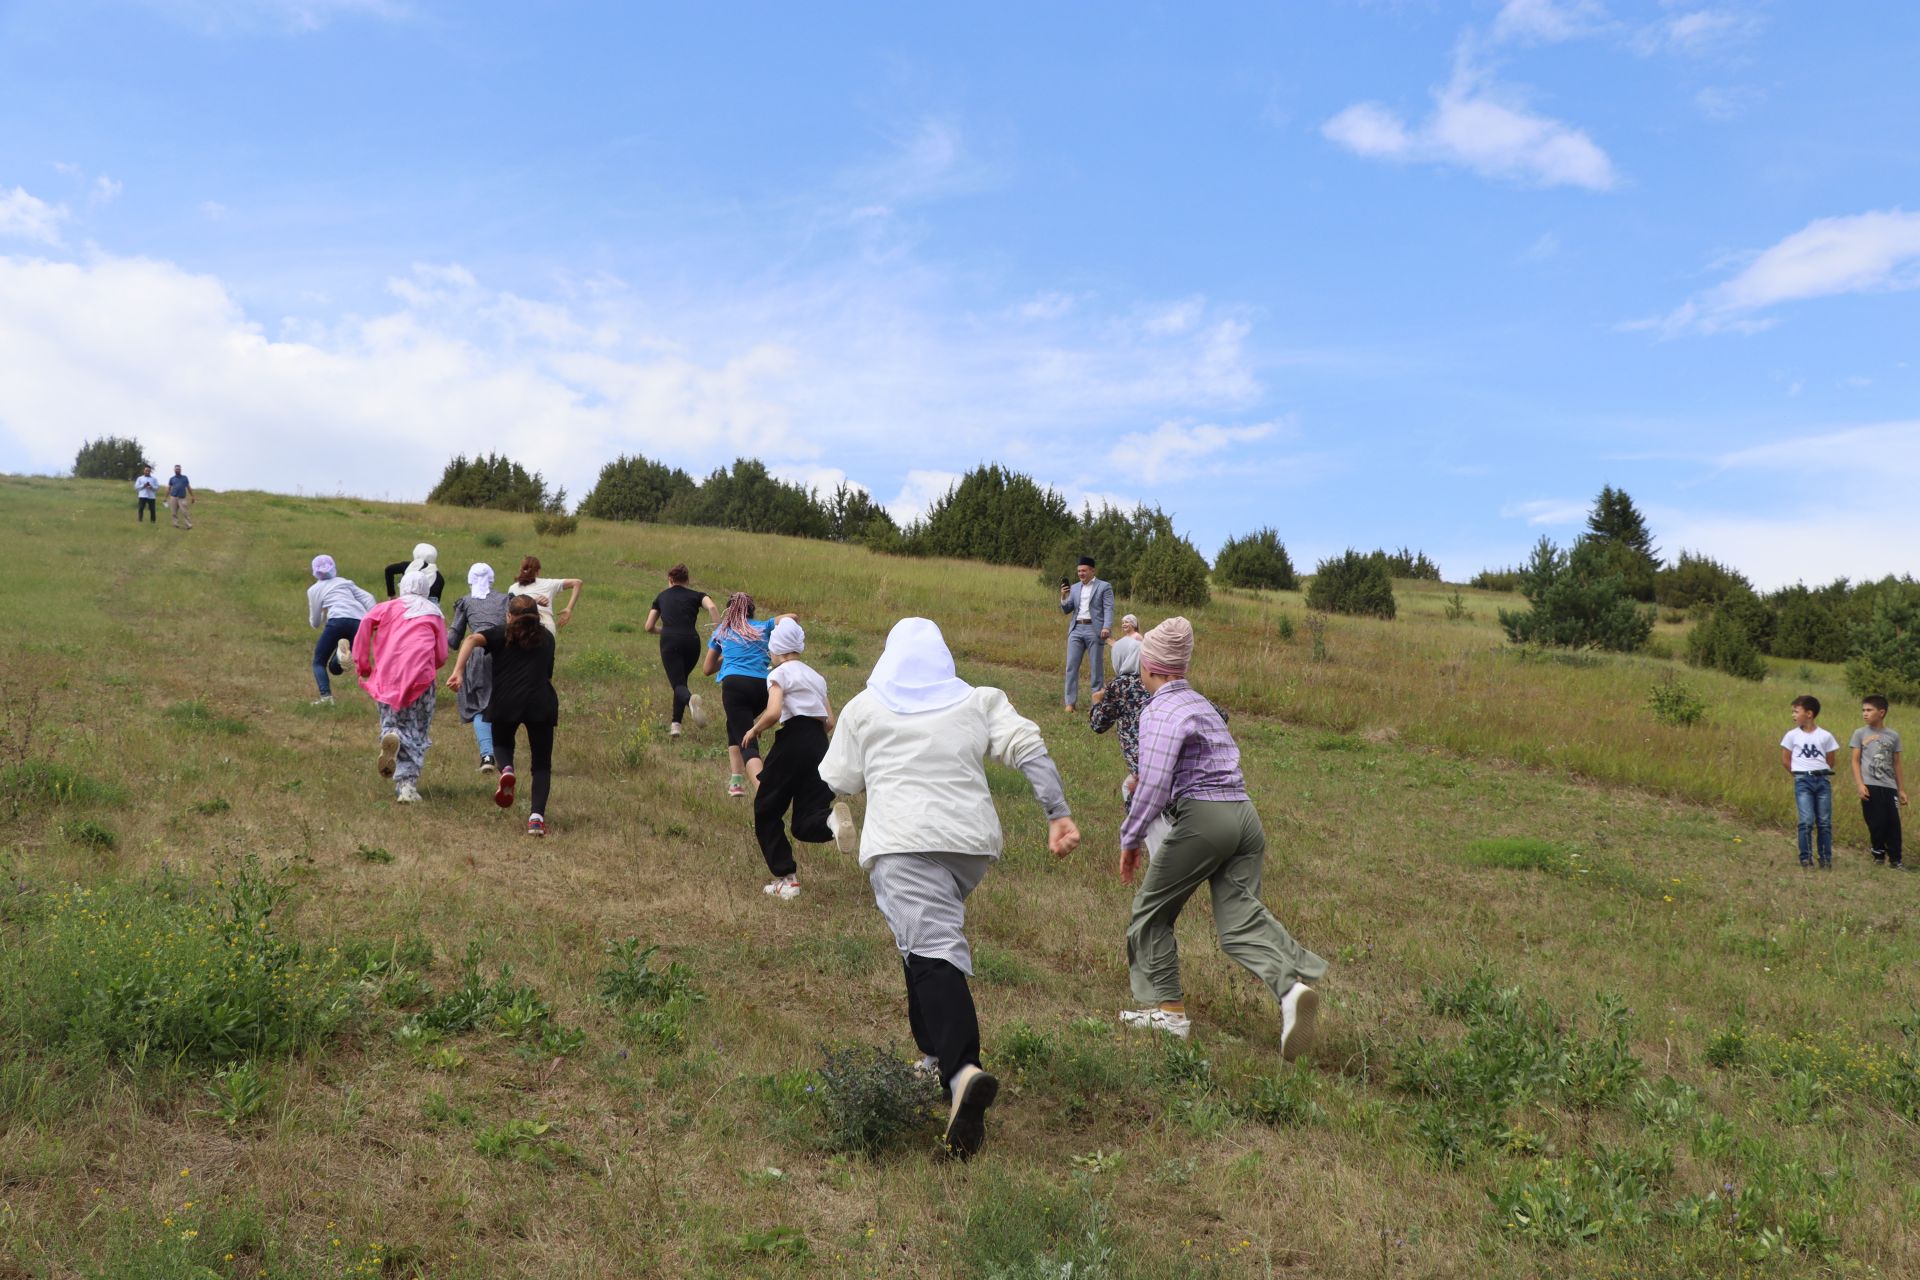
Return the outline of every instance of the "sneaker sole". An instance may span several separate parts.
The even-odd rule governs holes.
[[[513,805],[516,779],[514,774],[502,773],[493,798],[496,805],[502,808],[509,808]]]
[[[946,1150],[954,1158],[965,1162],[983,1148],[985,1135],[984,1114],[996,1099],[999,1086],[997,1079],[989,1073],[980,1072],[971,1079],[962,1094],[945,1135]]]
[[[382,735],[380,752],[377,764],[379,775],[386,778],[392,777],[395,771],[396,763],[401,744],[400,735],[391,731]]]
[[[335,661],[342,669],[342,673],[353,669],[353,665],[349,643],[344,640],[337,643],[335,654]]]
[[[1293,1027],[1282,1039],[1281,1054],[1283,1061],[1292,1062],[1311,1047],[1315,1037],[1315,1027],[1317,1015],[1317,993],[1310,989],[1302,992],[1295,1006],[1295,1019]]]
[[[695,727],[704,727],[707,723],[707,714],[699,695],[692,695],[687,710],[694,723]]]
[[[835,819],[834,845],[842,855],[851,855],[857,852],[858,844],[858,832],[849,806],[844,802],[836,802],[831,809]]]

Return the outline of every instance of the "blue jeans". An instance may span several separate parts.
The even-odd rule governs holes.
[[[334,652],[340,640],[352,641],[358,630],[360,619],[329,618],[323,627],[313,653],[312,670],[320,696],[331,695],[329,674],[340,675],[345,673],[334,662]]]
[[[1103,668],[1104,648],[1098,629],[1090,623],[1081,623],[1076,621],[1069,631],[1064,687],[1065,701],[1068,706],[1077,705],[1082,658],[1091,655],[1091,688],[1097,692],[1104,688]]]
[[[494,739],[491,725],[484,716],[476,716],[471,723],[480,755],[491,757],[494,753]]]
[[[1830,777],[1803,772],[1794,774],[1795,795],[1798,818],[1798,846],[1800,863],[1811,866],[1813,859],[1813,837],[1817,828],[1819,863],[1830,866],[1833,857],[1832,820],[1832,789]]]

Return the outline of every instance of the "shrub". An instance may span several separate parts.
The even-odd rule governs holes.
[[[1390,577],[1438,582],[1442,580],[1439,566],[1423,553],[1403,547],[1393,552],[1377,550],[1370,554],[1384,564]]]
[[[440,480],[429,493],[427,501],[435,504],[528,513],[547,509],[549,500],[545,480],[537,473],[530,473],[503,455],[489,454],[469,460],[462,454],[448,463]]]
[[[1569,553],[1558,550],[1545,536],[1538,543],[1522,589],[1531,607],[1523,612],[1498,611],[1500,622],[1513,642],[1548,646],[1632,651],[1644,646],[1651,634],[1654,616],[1635,602],[1620,575],[1609,568],[1607,551],[1601,544],[1582,539]]]
[[[899,530],[892,516],[865,491],[841,482],[824,505],[828,523],[828,537],[836,541],[859,544],[883,550],[898,542]]]
[[[1312,610],[1391,619],[1397,615],[1390,572],[1384,558],[1362,554],[1350,548],[1342,556],[1320,562],[1308,587],[1306,604]]]
[[[1211,601],[1207,564],[1190,542],[1176,534],[1168,523],[1156,532],[1143,551],[1133,576],[1132,589],[1135,596],[1146,603],[1182,607],[1203,607]]]
[[[637,455],[622,455],[603,466],[597,480],[580,505],[579,514],[602,519],[628,521],[656,521],[669,501],[697,487],[689,473]]]
[[[924,1123],[941,1095],[935,1078],[917,1071],[892,1049],[870,1046],[826,1051],[821,1071],[823,1099],[827,1122],[826,1144],[832,1151],[874,1154],[897,1144]]]
[[[63,833],[75,843],[103,851],[109,851],[117,847],[117,837],[111,829],[91,819],[80,819],[62,826]]]
[[[1825,662],[1845,662],[1849,656],[1849,622],[1845,600],[1828,588],[1817,594],[1797,586],[1775,594],[1771,599],[1775,620],[1770,652],[1779,657]],[[1838,583],[1843,593],[1846,586]]]
[[[44,914],[29,924],[23,939],[0,950],[9,972],[0,985],[21,1001],[16,1015],[43,1044],[94,1049],[125,1060],[172,1057],[214,1063],[305,1048],[335,1033],[358,1008],[357,985],[333,952],[312,951],[280,934],[274,914],[288,892],[251,858],[209,887],[166,874],[153,881],[112,883],[93,889],[75,887],[51,896]]]
[[[1704,717],[1707,707],[1705,702],[1693,687],[1680,680],[1671,673],[1649,688],[1648,707],[1656,719],[1662,723],[1679,727],[1692,726]]]
[[[970,471],[930,506],[925,516],[905,531],[902,545],[910,554],[957,557],[1001,564],[1039,566],[1060,537],[1074,531],[1074,519],[1063,497],[1023,474],[988,463]]]
[[[1655,601],[1663,607],[1684,611],[1701,605],[1717,605],[1736,596],[1753,596],[1752,584],[1744,575],[1705,556],[1697,556],[1683,550],[1673,565],[1657,572],[1655,583]]]
[[[774,478],[763,463],[755,459],[736,459],[731,470],[719,467],[696,486],[676,492],[661,508],[659,518],[662,522],[825,539],[831,532],[828,513],[807,487]]]
[[[538,512],[533,515],[532,522],[536,536],[557,538],[568,536],[576,532],[578,525],[578,518],[573,515],[556,512]]]
[[[488,548],[498,548],[503,546],[506,540],[505,535],[497,531],[489,530],[479,536],[480,544]]]
[[[1767,675],[1767,666],[1757,646],[1734,614],[1716,606],[1705,619],[1695,624],[1686,637],[1685,660],[1691,666],[1719,670],[1744,679],[1759,681]]]
[[[1298,589],[1298,579],[1290,558],[1276,531],[1264,527],[1243,537],[1229,538],[1215,559],[1214,576],[1221,585],[1240,588],[1284,590],[1290,591]]]
[[[1467,584],[1470,588],[1508,593],[1519,591],[1525,576],[1524,570],[1517,568],[1481,570]]]
[[[1920,590],[1910,586],[1903,590],[1882,593],[1875,601],[1871,615],[1860,630],[1854,650],[1845,670],[1848,691],[1856,696],[1877,693],[1903,701],[1920,700]]]
[[[73,469],[74,477],[80,479],[98,479],[132,482],[145,467],[152,465],[136,438],[106,437],[85,442],[77,452]]]

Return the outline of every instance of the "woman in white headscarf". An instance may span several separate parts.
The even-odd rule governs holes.
[[[987,757],[1024,773],[1049,821],[1049,850],[1063,858],[1080,843],[1057,772],[1036,724],[1017,713],[1003,691],[962,682],[938,626],[925,618],[907,618],[894,625],[865,689],[844,707],[818,774],[839,795],[868,794],[858,857],[904,961],[909,1023],[925,1069],[936,1073],[952,1099],[945,1148],[958,1159],[970,1158],[984,1142],[984,1114],[997,1095],[998,1081],[980,1067],[978,1022],[970,990],[971,955],[964,931],[964,902],[1002,850],[1002,833],[982,761]]]
[[[467,634],[505,626],[508,596],[493,589],[495,574],[490,564],[474,563],[468,571],[470,592],[457,600],[448,634],[449,653],[458,650]],[[459,688],[458,709],[463,721],[471,724],[479,753],[479,772],[492,775],[497,768],[492,727],[485,713],[492,691],[492,660],[484,647],[477,647],[469,656]]]
[[[437,606],[440,602],[444,591],[445,581],[437,566],[437,549],[431,544],[423,542],[415,545],[410,560],[389,564],[384,571],[387,595],[390,600],[398,595],[398,583],[406,574],[422,569],[431,576],[426,594]]]
[[[381,776],[393,778],[399,803],[415,803],[421,799],[416,784],[431,744],[430,725],[435,705],[434,681],[438,669],[447,662],[446,625],[438,605],[427,596],[434,576],[423,568],[413,568],[400,580],[398,597],[376,605],[362,619],[351,648],[363,691],[375,700],[380,712],[381,739],[378,766]]]

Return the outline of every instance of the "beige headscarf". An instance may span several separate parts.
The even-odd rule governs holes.
[[[1177,678],[1184,677],[1190,663],[1194,640],[1191,624],[1182,616],[1175,616],[1164,620],[1146,633],[1142,643],[1141,659],[1142,669],[1148,673]]]

